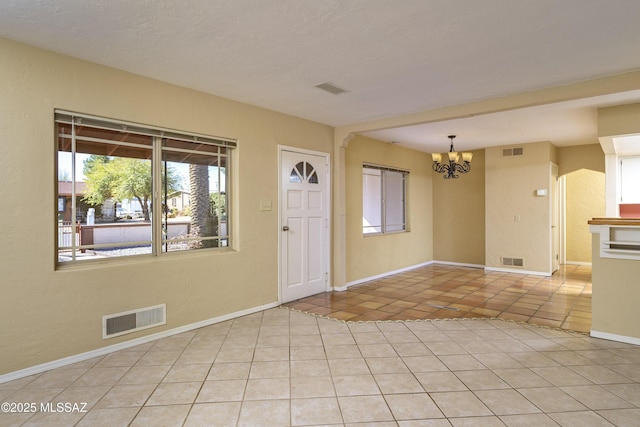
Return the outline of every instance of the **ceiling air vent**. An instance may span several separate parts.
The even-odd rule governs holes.
[[[523,154],[523,147],[516,147],[514,148],[509,148],[503,149],[502,155],[506,157],[507,156],[522,156]]]
[[[327,82],[320,84],[313,86],[333,94],[338,95],[347,92],[347,91],[334,85],[334,84]]]

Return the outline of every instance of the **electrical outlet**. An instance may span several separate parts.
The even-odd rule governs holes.
[[[516,215],[518,214],[514,215],[514,221],[516,222],[520,222],[520,215]]]

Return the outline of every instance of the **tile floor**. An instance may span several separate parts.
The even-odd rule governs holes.
[[[351,287],[347,291],[325,293],[288,303],[288,307],[341,320],[355,321],[460,318],[497,318],[520,321],[534,324],[589,333],[591,325],[591,266],[563,265],[552,277],[496,272],[486,272],[481,269],[436,264],[389,276]]]
[[[37,413],[0,413],[0,426],[296,426],[334,425],[425,426],[633,426],[640,420],[640,347],[592,338],[584,334],[495,319],[342,322],[283,308],[274,308],[11,382],[0,384],[0,402],[36,403]],[[86,412],[42,412],[40,404],[86,404]]]
[[[441,426],[635,426],[640,421],[640,347],[592,338],[583,333],[554,328],[581,330],[590,312],[590,271],[583,267],[567,266],[552,278],[485,272],[481,270],[436,265],[385,278],[341,293],[323,295],[324,304],[296,303],[323,316],[278,307],[0,385],[0,401],[37,409],[33,412],[0,413],[0,426],[316,426],[320,425]],[[422,320],[431,317],[474,317],[470,319]],[[482,318],[487,316],[507,318],[519,322]],[[526,324],[521,321],[544,324],[553,328]],[[346,322],[325,317],[350,318]],[[431,306],[451,306],[459,311]]]

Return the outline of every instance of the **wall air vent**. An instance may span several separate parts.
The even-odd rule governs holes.
[[[103,332],[103,339],[110,338],[153,327],[166,324],[166,304],[160,304],[160,305],[149,307],[113,314],[103,316],[102,326]]]
[[[334,85],[334,84],[327,82],[313,86],[315,87],[336,95],[338,95],[347,92],[347,91]]]
[[[508,266],[523,267],[524,263],[522,258],[502,257],[502,265],[504,266]]]
[[[523,154],[523,147],[516,147],[514,148],[509,148],[503,149],[502,154],[504,157],[511,156],[522,156]]]

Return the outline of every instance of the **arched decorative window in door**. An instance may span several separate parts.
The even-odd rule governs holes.
[[[316,172],[314,168],[310,163],[306,162],[298,162],[292,170],[290,174],[289,181],[292,183],[303,183],[318,184],[318,177]]]

